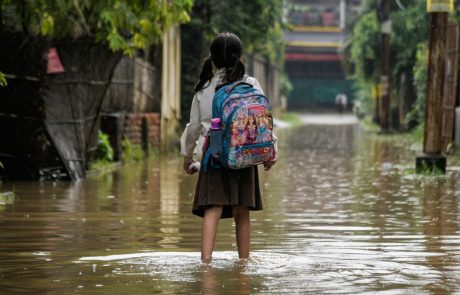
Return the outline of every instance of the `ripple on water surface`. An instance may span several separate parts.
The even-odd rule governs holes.
[[[295,129],[284,129],[278,133],[280,140],[279,161],[270,173],[261,173],[264,211],[252,213],[252,254],[250,259],[238,260],[235,248],[234,227],[231,220],[220,221],[213,263],[207,265],[201,264],[199,255],[201,219],[190,214],[196,177],[189,177],[181,172],[180,158],[169,157],[167,161],[160,161],[156,158],[146,162],[123,166],[112,173],[75,183],[0,183],[4,187],[18,195],[13,204],[0,205],[0,294],[150,294],[154,293],[175,294],[340,294],[460,294],[460,237],[459,174],[454,171],[443,177],[420,177],[411,173],[414,156],[399,139],[379,138],[364,133],[356,126],[310,125]]]

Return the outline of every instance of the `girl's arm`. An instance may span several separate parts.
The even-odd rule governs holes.
[[[196,94],[193,99],[191,108],[190,117],[190,121],[187,125],[182,135],[180,140],[181,144],[181,155],[184,156],[184,161],[192,162],[193,156],[196,152],[195,151],[197,143],[203,127],[201,123],[201,117],[200,112],[199,101]]]

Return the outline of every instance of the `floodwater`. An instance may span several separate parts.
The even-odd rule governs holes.
[[[63,182],[30,182],[0,183],[0,191],[14,191],[18,197],[12,204],[0,205],[0,294],[290,294],[460,294],[460,180],[458,172],[452,171],[444,177],[420,177],[413,174],[414,155],[407,143],[396,136],[381,138],[365,133],[357,124],[335,125],[329,122],[325,125],[314,124],[279,130],[280,152],[279,162],[271,172],[262,174],[264,211],[252,213],[252,257],[244,261],[237,258],[232,220],[221,220],[213,262],[207,266],[200,263],[200,219],[190,214],[196,176],[187,176],[181,170],[180,158],[172,156],[162,161],[155,158],[143,163],[124,165],[112,172],[75,183]]]

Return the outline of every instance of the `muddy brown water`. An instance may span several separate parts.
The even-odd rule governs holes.
[[[115,171],[78,182],[4,182],[0,184],[0,191],[14,190],[18,197],[13,204],[0,205],[0,294],[319,294],[460,294],[460,216],[459,212],[460,178],[456,172],[450,172],[444,177],[419,177],[412,174],[414,156],[406,142],[397,138],[380,139],[366,133],[357,125],[334,126],[310,125],[280,131],[280,160],[270,173],[262,175],[264,211],[252,213],[252,253],[250,259],[241,261],[237,257],[232,220],[221,220],[213,262],[209,265],[201,265],[199,256],[201,219],[191,215],[192,194],[196,177],[182,174],[180,158],[154,159],[141,163],[124,165]]]

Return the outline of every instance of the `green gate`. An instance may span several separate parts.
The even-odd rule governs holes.
[[[293,89],[288,98],[288,108],[292,109],[310,107],[333,107],[335,104],[335,98],[338,93],[345,93],[348,98],[348,106],[352,106],[353,96],[353,90],[354,80],[334,79],[312,79],[306,78],[302,79],[291,78],[291,82],[293,86]]]

